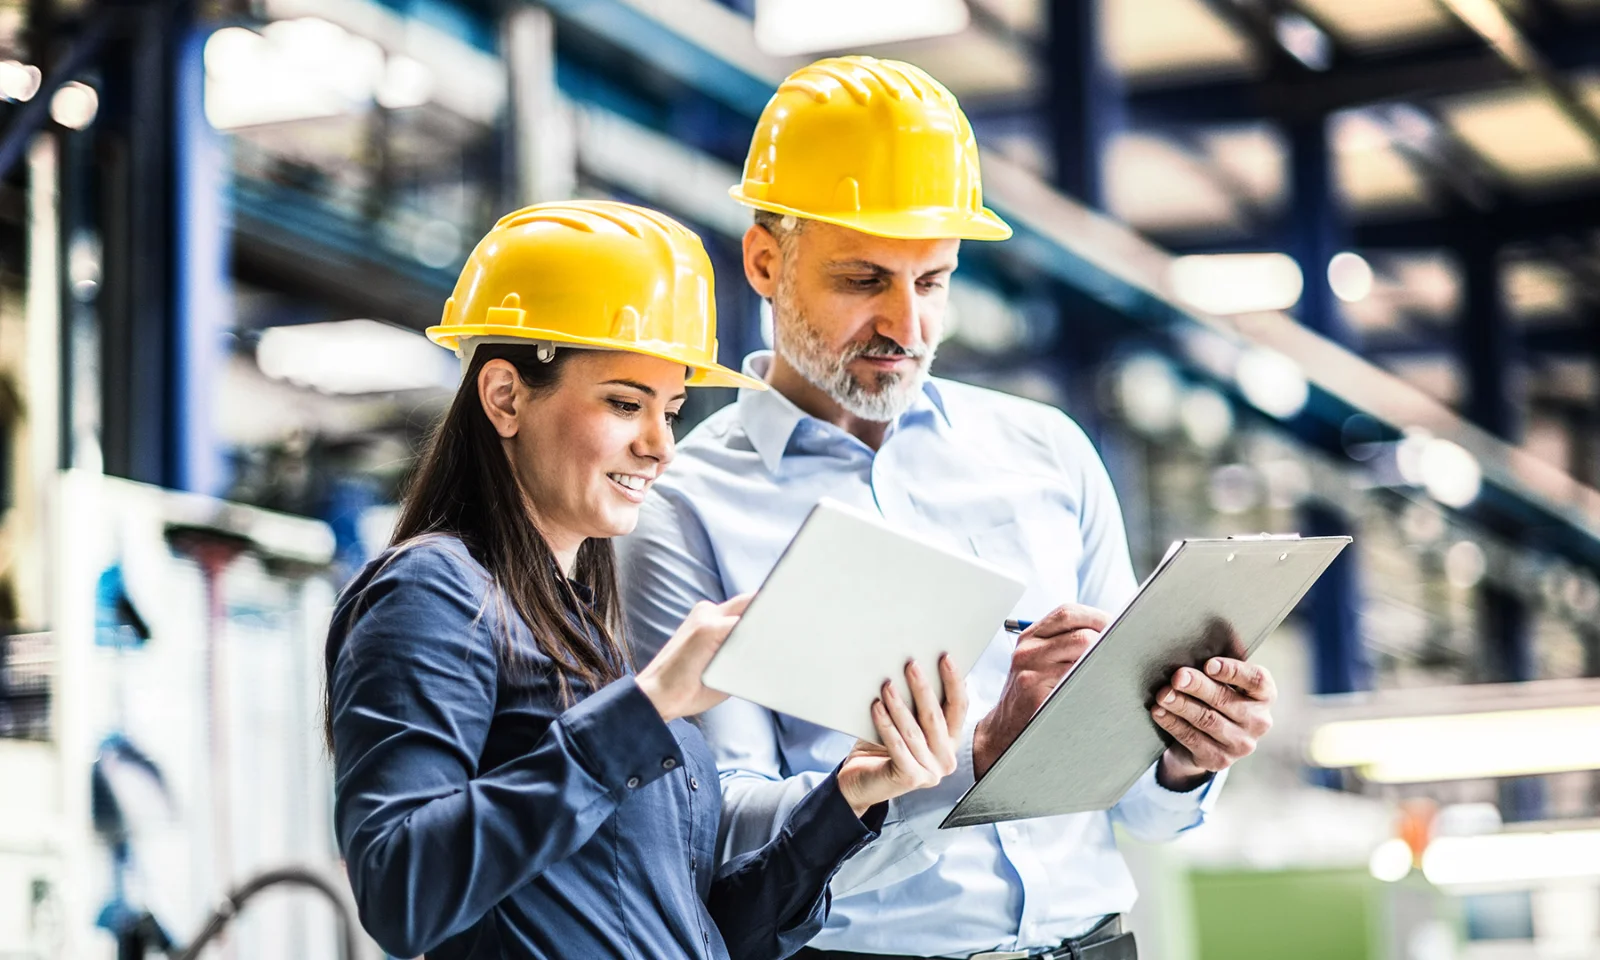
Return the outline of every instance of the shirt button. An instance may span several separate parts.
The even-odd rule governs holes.
[[[689,780],[689,785],[691,790],[698,790],[698,783],[697,779],[691,776]]]
[[[629,789],[637,789],[641,784],[641,778],[637,776],[631,776],[626,782],[626,787]]]
[[[676,759],[669,757],[662,761],[662,768],[669,771],[673,769],[678,765]]]

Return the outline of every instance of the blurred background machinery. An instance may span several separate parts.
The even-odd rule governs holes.
[[[834,50],[916,61],[959,95],[979,134],[989,201],[1018,229],[1013,241],[965,249],[937,371],[1062,406],[1092,433],[1118,482],[1138,564],[1147,571],[1174,537],[1265,531],[1354,534],[1358,543],[1263,653],[1285,689],[1277,732],[1234,777],[1214,825],[1169,848],[1136,849],[1141,945],[1156,960],[1310,957],[1424,960],[1600,956],[1600,278],[1600,2],[1581,0],[242,0],[0,1],[0,784],[0,957],[110,956],[114,940],[92,922],[114,887],[113,853],[92,831],[89,765],[109,736],[122,735],[161,769],[175,808],[154,818],[140,901],[186,937],[227,887],[287,859],[333,868],[312,683],[328,600],[347,574],[384,544],[415,448],[457,378],[455,360],[424,341],[470,245],[507,208],[541,199],[595,195],[658,205],[697,229],[717,266],[726,364],[770,342],[770,321],[741,279],[739,241],[749,217],[727,198],[760,107],[789,69]],[[301,921],[240,926],[227,940],[237,956],[332,955],[334,913],[286,899]],[[282,686],[217,692],[270,660]],[[732,395],[698,391],[686,428]],[[217,768],[264,749],[282,769]],[[192,527],[224,531],[196,551]]]

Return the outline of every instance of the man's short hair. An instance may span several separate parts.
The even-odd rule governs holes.
[[[770,211],[758,209],[754,211],[754,222],[774,237],[783,253],[787,254],[807,222],[805,219],[789,215],[781,215]]]

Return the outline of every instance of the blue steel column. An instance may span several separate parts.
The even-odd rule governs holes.
[[[1456,232],[1464,286],[1464,308],[1459,327],[1458,347],[1468,383],[1464,414],[1477,425],[1509,443],[1518,443],[1522,429],[1513,381],[1520,362],[1518,336],[1507,313],[1496,239],[1480,222],[1463,219]],[[1504,682],[1532,680],[1537,676],[1532,640],[1533,616],[1526,602],[1519,596],[1494,584],[1485,584],[1479,591],[1478,621],[1489,663],[1489,679]],[[1544,782],[1537,778],[1518,778],[1502,781],[1500,803],[1503,817],[1508,820],[1538,820],[1544,809]]]
[[[1103,158],[1112,134],[1123,125],[1126,112],[1124,89],[1106,60],[1100,42],[1100,0],[1048,0],[1047,74],[1049,86],[1046,107],[1055,185],[1066,194],[1099,211],[1105,208]]]
[[[178,489],[220,496],[226,493],[231,478],[229,465],[216,432],[217,385],[228,358],[227,337],[233,326],[234,306],[230,258],[231,215],[229,201],[230,157],[225,139],[206,120],[203,101],[205,73],[203,54],[210,29],[186,29],[179,42],[175,81],[173,175],[175,215],[173,273],[174,295],[171,428],[172,460],[169,482]]]
[[[1301,267],[1305,285],[1295,314],[1303,325],[1344,346],[1352,340],[1328,281],[1327,269],[1332,257],[1344,247],[1345,232],[1325,116],[1319,115],[1291,122],[1284,131],[1289,146],[1290,202],[1283,230],[1286,250]],[[1313,653],[1312,690],[1320,694],[1344,693],[1368,688],[1372,676],[1360,634],[1359,545],[1342,554],[1311,590],[1302,609],[1309,616]],[[1302,511],[1302,531],[1308,536],[1356,535],[1357,531],[1346,514],[1325,504],[1313,504]]]
[[[1346,238],[1327,130],[1327,118],[1321,115],[1290,123],[1285,131],[1289,145],[1290,189],[1289,219],[1285,226],[1286,251],[1299,264],[1304,276],[1304,290],[1295,314],[1304,326],[1344,346],[1353,342],[1328,281],[1327,270],[1332,257],[1344,248]]]
[[[1100,41],[1101,0],[1049,0],[1047,12],[1048,35],[1045,50],[1048,91],[1043,103],[1056,188],[1096,211],[1105,209],[1104,158],[1112,135],[1123,125],[1126,111],[1124,87],[1106,60]],[[1068,291],[1057,292],[1058,329],[1055,365],[1063,380],[1067,410],[1102,448],[1115,439],[1105,431],[1095,398],[1095,377],[1109,359],[1114,344],[1110,332],[1117,324],[1104,306]]]

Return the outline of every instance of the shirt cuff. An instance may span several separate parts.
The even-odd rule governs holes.
[[[656,708],[630,675],[609,684],[564,712],[559,721],[576,747],[577,754],[586,771],[608,792],[631,792],[654,781],[682,764],[683,759],[678,742]]]
[[[1208,813],[1214,807],[1222,784],[1228,775],[1226,770],[1215,774],[1191,790],[1184,792],[1172,791],[1162,785],[1157,777],[1159,758],[1141,776],[1129,793],[1137,794],[1161,809],[1175,813],[1190,813],[1198,810],[1203,814]]]
[[[880,835],[871,822],[877,820],[880,825],[885,804],[874,805],[863,817],[858,817],[843,796],[839,787],[836,770],[814,788],[797,804],[788,817],[787,830],[792,836],[803,841],[795,846],[795,855],[803,862],[814,867],[822,866],[835,867]]]

